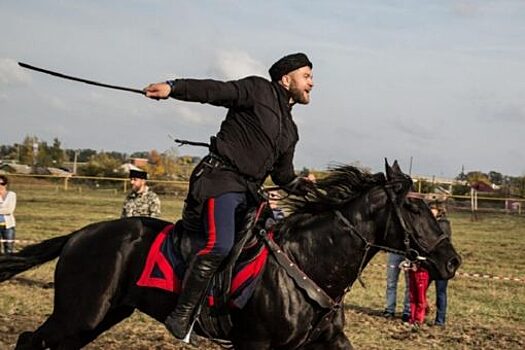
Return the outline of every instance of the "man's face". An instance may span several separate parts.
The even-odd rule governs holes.
[[[144,190],[146,182],[146,180],[145,179],[135,178],[131,178],[130,181],[132,187],[131,189],[133,192],[140,193]]]
[[[294,102],[302,104],[308,104],[310,101],[310,93],[314,85],[313,80],[313,75],[312,70],[309,66],[304,66],[289,73],[283,76],[283,84],[288,90],[293,101]]]

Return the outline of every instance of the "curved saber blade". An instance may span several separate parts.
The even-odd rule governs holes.
[[[143,90],[136,89],[125,87],[107,84],[85,79],[79,78],[48,70],[33,66],[22,62],[17,62],[21,67],[32,70],[47,74],[61,78],[80,82],[88,84],[107,88],[120,90],[137,93],[144,95],[145,94]]]

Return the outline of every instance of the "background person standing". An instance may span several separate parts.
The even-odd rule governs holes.
[[[143,216],[154,217],[159,217],[161,213],[161,205],[159,197],[146,185],[147,179],[147,172],[138,170],[131,170],[129,175],[131,186],[132,186],[131,191],[126,198],[123,205],[121,217]]]
[[[444,326],[446,321],[447,303],[447,296],[448,280],[435,280],[436,294],[436,314],[435,318],[434,325],[439,326]],[[451,226],[449,221],[446,215],[446,211],[443,205],[439,203],[432,203],[430,206],[432,212],[436,218],[440,227],[444,234],[451,238]]]
[[[0,236],[3,241],[3,254],[12,254],[14,245],[15,233],[15,220],[14,213],[16,206],[16,193],[12,191],[7,191],[8,179],[5,175],[0,175]]]
[[[278,191],[269,191],[268,193],[269,205],[272,211],[275,221],[279,221],[285,218],[285,214],[283,210],[279,205],[279,203],[280,195]]]
[[[386,286],[386,306],[382,316],[389,318],[393,318],[395,314],[397,299],[397,291],[399,276],[401,271],[400,264],[404,261],[405,257],[404,256],[392,253],[388,253],[387,256],[388,261],[387,263]],[[403,303],[402,319],[405,323],[410,319],[410,308],[408,288],[408,279],[407,272],[403,270],[404,279],[405,283]]]
[[[409,289],[410,311],[410,316],[409,323],[413,326],[413,330],[417,331],[424,322],[427,311],[427,291],[430,281],[430,275],[427,269],[421,266],[420,262],[416,260],[408,272]]]

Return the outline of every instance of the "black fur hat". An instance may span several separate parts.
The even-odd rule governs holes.
[[[278,81],[284,75],[295,70],[305,66],[313,67],[312,63],[304,53],[296,53],[285,56],[273,64],[269,70],[269,73],[272,81]]]
[[[129,176],[130,180],[131,178],[144,179],[146,180],[148,176],[147,172],[140,170],[136,170],[130,169]]]

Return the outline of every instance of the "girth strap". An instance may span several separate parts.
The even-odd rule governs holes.
[[[303,272],[296,264],[292,262],[281,248],[272,240],[268,238],[266,230],[260,230],[259,235],[263,240],[280,266],[285,270],[288,276],[292,278],[299,288],[306,292],[309,298],[316,302],[321,307],[327,309],[339,308],[340,304],[335,301],[320,287]]]

